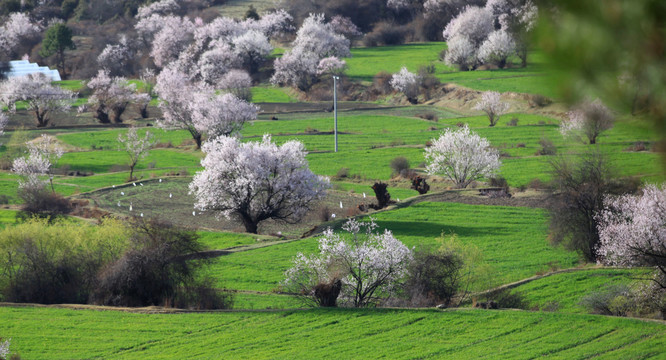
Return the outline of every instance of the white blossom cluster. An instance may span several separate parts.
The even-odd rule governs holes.
[[[527,51],[527,34],[535,27],[538,11],[532,0],[489,0],[484,7],[468,6],[444,28],[443,35],[447,41],[448,47],[445,57],[445,62],[452,66],[456,66],[462,70],[470,70],[481,64],[494,64],[500,67],[504,67],[508,58],[516,53],[526,65]],[[439,1],[431,0],[423,5],[435,9],[442,5]],[[498,23],[500,28],[495,28]]]
[[[399,73],[393,74],[389,82],[392,88],[406,95],[408,99],[414,100],[418,97],[420,86],[421,81],[420,77],[416,74],[408,71],[407,67],[402,67]]]
[[[597,253],[602,263],[610,265],[631,266],[660,266],[662,270],[666,269],[666,230],[666,183],[660,188],[652,184],[645,187],[640,195],[626,195],[617,197],[609,196],[604,199],[604,209],[597,216],[600,243]]]
[[[59,145],[54,137],[43,134],[40,138],[27,143],[28,153],[27,157],[16,158],[13,162],[12,167],[12,171],[24,178],[19,181],[19,188],[26,189],[26,188],[35,189],[43,188],[47,183],[39,178],[41,176],[48,175],[48,179],[53,190],[52,180],[54,175],[52,170],[64,153],[64,149]]]
[[[335,75],[341,75],[346,67],[346,60],[341,60],[334,56],[322,58],[317,66],[317,75],[322,75],[326,74]]]
[[[2,339],[0,339],[0,359],[9,359],[9,356],[11,353],[9,348],[11,339],[9,339],[2,341]]]
[[[302,143],[298,141],[288,141],[280,146],[272,142],[270,136],[266,135],[261,142],[242,142],[235,137],[220,136],[203,144],[202,149],[206,155],[201,164],[205,169],[195,175],[189,189],[196,198],[195,208],[202,211],[213,211],[224,217],[236,216],[244,223],[248,232],[256,233],[259,222],[269,219],[274,219],[289,222],[297,221],[310,211],[313,202],[322,198],[330,185],[328,179],[313,174],[305,158],[306,152]]]
[[[103,123],[109,122],[109,115],[114,122],[121,122],[120,117],[128,105],[135,102],[144,103],[147,99],[145,95],[136,93],[136,85],[129,82],[125,77],[112,77],[107,70],[99,70],[97,75],[88,82],[87,86],[94,91],[88,100],[88,104],[94,107],[96,112],[95,116]]]
[[[297,254],[292,267],[285,272],[284,286],[313,295],[315,285],[337,279],[342,280],[342,301],[356,307],[364,307],[376,301],[379,296],[391,294],[400,280],[407,276],[407,267],[412,257],[412,251],[395,237],[389,229],[380,234],[374,232],[377,227],[376,222],[362,223],[352,218],[342,225],[347,234],[334,233],[332,229],[327,229],[319,240],[319,253],[307,256],[301,253]]]
[[[488,177],[494,175],[499,169],[501,165],[498,150],[491,147],[488,140],[473,132],[466,125],[458,130],[447,129],[439,138],[432,140],[432,145],[425,150],[425,156],[427,164],[426,171],[430,174],[441,174],[455,183],[458,188],[465,188],[473,181],[482,177]]]
[[[501,96],[499,92],[487,91],[482,93],[480,101],[474,106],[474,109],[485,112],[489,118],[490,126],[494,126],[499,122],[500,116],[507,112],[509,108],[509,104],[501,101]]]
[[[350,42],[344,35],[337,33],[331,23],[325,23],[324,14],[311,14],[303,23],[297,34],[296,38],[292,44],[292,49],[274,62],[275,72],[270,81],[274,84],[295,86],[302,90],[306,90],[315,82],[319,63],[325,57],[350,57]]]
[[[204,84],[192,82],[187,75],[173,68],[168,68],[163,70],[157,78],[157,84],[155,89],[160,98],[159,106],[163,113],[163,118],[158,121],[158,126],[165,128],[174,128],[188,130],[200,148],[203,135],[207,135],[210,139],[220,136],[232,135],[240,131],[245,121],[256,119],[259,108],[255,105],[239,98],[232,94],[218,94],[210,87]]]
[[[28,74],[30,75],[14,77],[8,79],[4,81],[0,82],[0,104],[7,106],[10,112],[14,112],[16,108],[16,103],[20,101],[25,102],[27,109],[33,112],[37,122],[37,126],[42,127],[46,126],[49,122],[49,114],[55,112],[64,112],[68,111],[75,100],[77,94],[61,87],[52,85],[50,78],[41,73]]]
[[[40,29],[37,25],[32,23],[26,14],[16,12],[18,13],[11,13],[6,20],[0,18],[0,20],[5,20],[0,29],[0,52],[11,54],[20,43],[22,39],[36,35]]]
[[[125,136],[121,134],[118,135],[118,140],[123,150],[129,155],[130,177],[130,181],[133,177],[133,172],[136,165],[141,159],[148,155],[149,150],[150,150],[156,141],[150,132],[146,131],[144,137],[139,136],[136,128],[130,128]]]

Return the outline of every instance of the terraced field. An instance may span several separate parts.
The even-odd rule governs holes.
[[[65,358],[69,359],[256,358],[279,358],[304,359],[336,357],[341,358],[362,358],[521,359],[545,358],[562,359],[663,359],[666,352],[666,325],[635,320],[587,315],[509,311],[462,310],[458,311],[373,309],[363,310],[344,309],[326,310],[322,309],[289,311],[168,314],[136,314],[123,312],[18,307],[0,307],[5,335],[12,338],[12,349],[28,359],[44,359]]]

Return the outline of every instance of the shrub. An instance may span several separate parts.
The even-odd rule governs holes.
[[[336,177],[340,179],[347,178],[349,175],[349,168],[343,167],[341,167],[336,174]]]
[[[204,303],[214,306],[229,304],[229,299],[208,289],[206,289],[207,280],[197,281],[197,273],[201,266],[205,264],[204,260],[190,261],[194,259],[193,254],[204,249],[195,232],[177,228],[169,223],[157,220],[145,220],[137,217],[131,221],[131,227],[135,230],[131,233],[129,248],[118,260],[108,265],[98,276],[99,285],[93,297],[93,301],[98,304],[120,306],[144,306],[177,304],[184,307],[193,308],[200,307]]]
[[[497,177],[491,177],[490,180],[490,186],[493,187],[501,188],[505,189],[509,189],[509,186],[507,181],[504,177],[500,176],[495,176]]]
[[[594,314],[621,316],[626,316],[627,312],[631,310],[631,292],[627,285],[620,284],[622,285],[612,285],[602,290],[592,292],[581,299],[579,305],[585,308],[590,312]]]
[[[527,309],[529,308],[528,304],[521,293],[517,292],[507,288],[504,288],[499,290],[491,292],[486,295],[486,299],[490,302],[494,302],[497,306],[497,308],[520,309]]]
[[[552,100],[549,98],[543,95],[537,94],[529,95],[528,102],[531,107],[544,107],[551,104]]]
[[[376,24],[372,32],[366,34],[363,40],[364,45],[370,47],[381,45],[398,45],[404,43],[407,33],[406,29],[396,25],[383,22]]]
[[[438,122],[438,117],[436,113],[431,111],[419,115],[417,116],[423,119],[432,121],[434,122]],[[436,130],[436,129],[437,128],[433,129]]]
[[[62,220],[57,220],[50,225],[47,219],[32,218],[15,226],[6,228],[0,231],[0,271],[3,275],[0,279],[0,297],[3,301],[45,303],[87,303],[90,294],[96,285],[96,273],[102,266],[118,257],[127,244],[127,229],[117,221],[106,219],[97,227],[85,223]]]
[[[376,92],[383,95],[390,93],[392,89],[390,82],[392,78],[392,74],[385,71],[381,71],[374,76],[373,80],[372,89]]]
[[[554,155],[557,153],[557,149],[553,142],[549,139],[544,137],[542,137],[539,142],[541,149],[538,150],[537,155]]]
[[[403,287],[406,294],[410,300],[411,306],[431,306],[442,304],[447,307],[451,305],[453,298],[457,293],[461,285],[464,278],[462,271],[464,264],[464,260],[461,255],[450,251],[435,251],[422,249],[414,252],[414,257],[408,268],[409,274]]]
[[[519,119],[515,117],[514,117],[505,125],[510,126],[517,126],[517,125],[519,121]]]
[[[72,211],[72,205],[68,199],[43,187],[32,187],[27,187],[19,188],[17,194],[19,198],[23,203],[19,216],[22,218],[29,218],[34,216],[53,219],[60,216],[68,214]]]

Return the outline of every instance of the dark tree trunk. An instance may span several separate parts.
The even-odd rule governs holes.
[[[258,230],[258,222],[251,218],[249,215],[245,214],[239,214],[244,226],[245,226],[246,230],[246,232],[254,234],[257,234]]]
[[[320,306],[325,307],[337,307],[337,299],[340,293],[342,284],[340,279],[333,279],[330,283],[326,284],[325,283],[321,283],[315,286],[314,291],[314,295],[318,302]]]
[[[375,193],[378,202],[377,209],[381,209],[386,207],[389,203],[391,197],[387,189],[388,184],[380,182],[379,183],[375,183],[372,187]]]
[[[96,108],[95,113],[95,118],[97,118],[100,123],[105,124],[109,124],[110,120],[104,106],[102,105],[101,105]]]
[[[193,137],[195,141],[197,146],[197,150],[201,149],[202,139],[202,135],[200,134],[196,134],[198,135],[193,135]],[[256,229],[255,232],[256,234]]]

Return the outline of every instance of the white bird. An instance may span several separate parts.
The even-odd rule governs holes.
[[[193,210],[192,215],[195,216],[196,214],[195,210],[194,212]]]
[[[144,214],[142,213],[139,214],[141,215],[139,216],[144,217]]]
[[[136,186],[136,183],[133,183],[133,186]]]
[[[169,198],[172,198],[172,193],[170,193],[169,196]]]
[[[343,206],[343,205],[341,201],[340,200],[340,205],[339,205],[342,210]]]
[[[400,200],[401,199],[397,198],[397,202],[400,202]]]
[[[160,184],[162,181],[162,179],[159,179]]]
[[[363,197],[366,198],[366,193],[363,193]]]
[[[336,216],[337,215],[333,213],[332,215],[331,213],[331,218],[335,218]]]
[[[113,185],[112,184],[112,188],[115,188],[117,186]]]
[[[118,208],[119,207],[121,206],[120,201],[117,202],[117,203]]]
[[[142,182],[141,184],[140,182],[140,186],[143,186]]]
[[[129,211],[132,211],[133,209],[132,204],[130,204],[129,209]]]
[[[126,194],[122,191],[121,190],[121,195],[125,196],[124,195]]]

